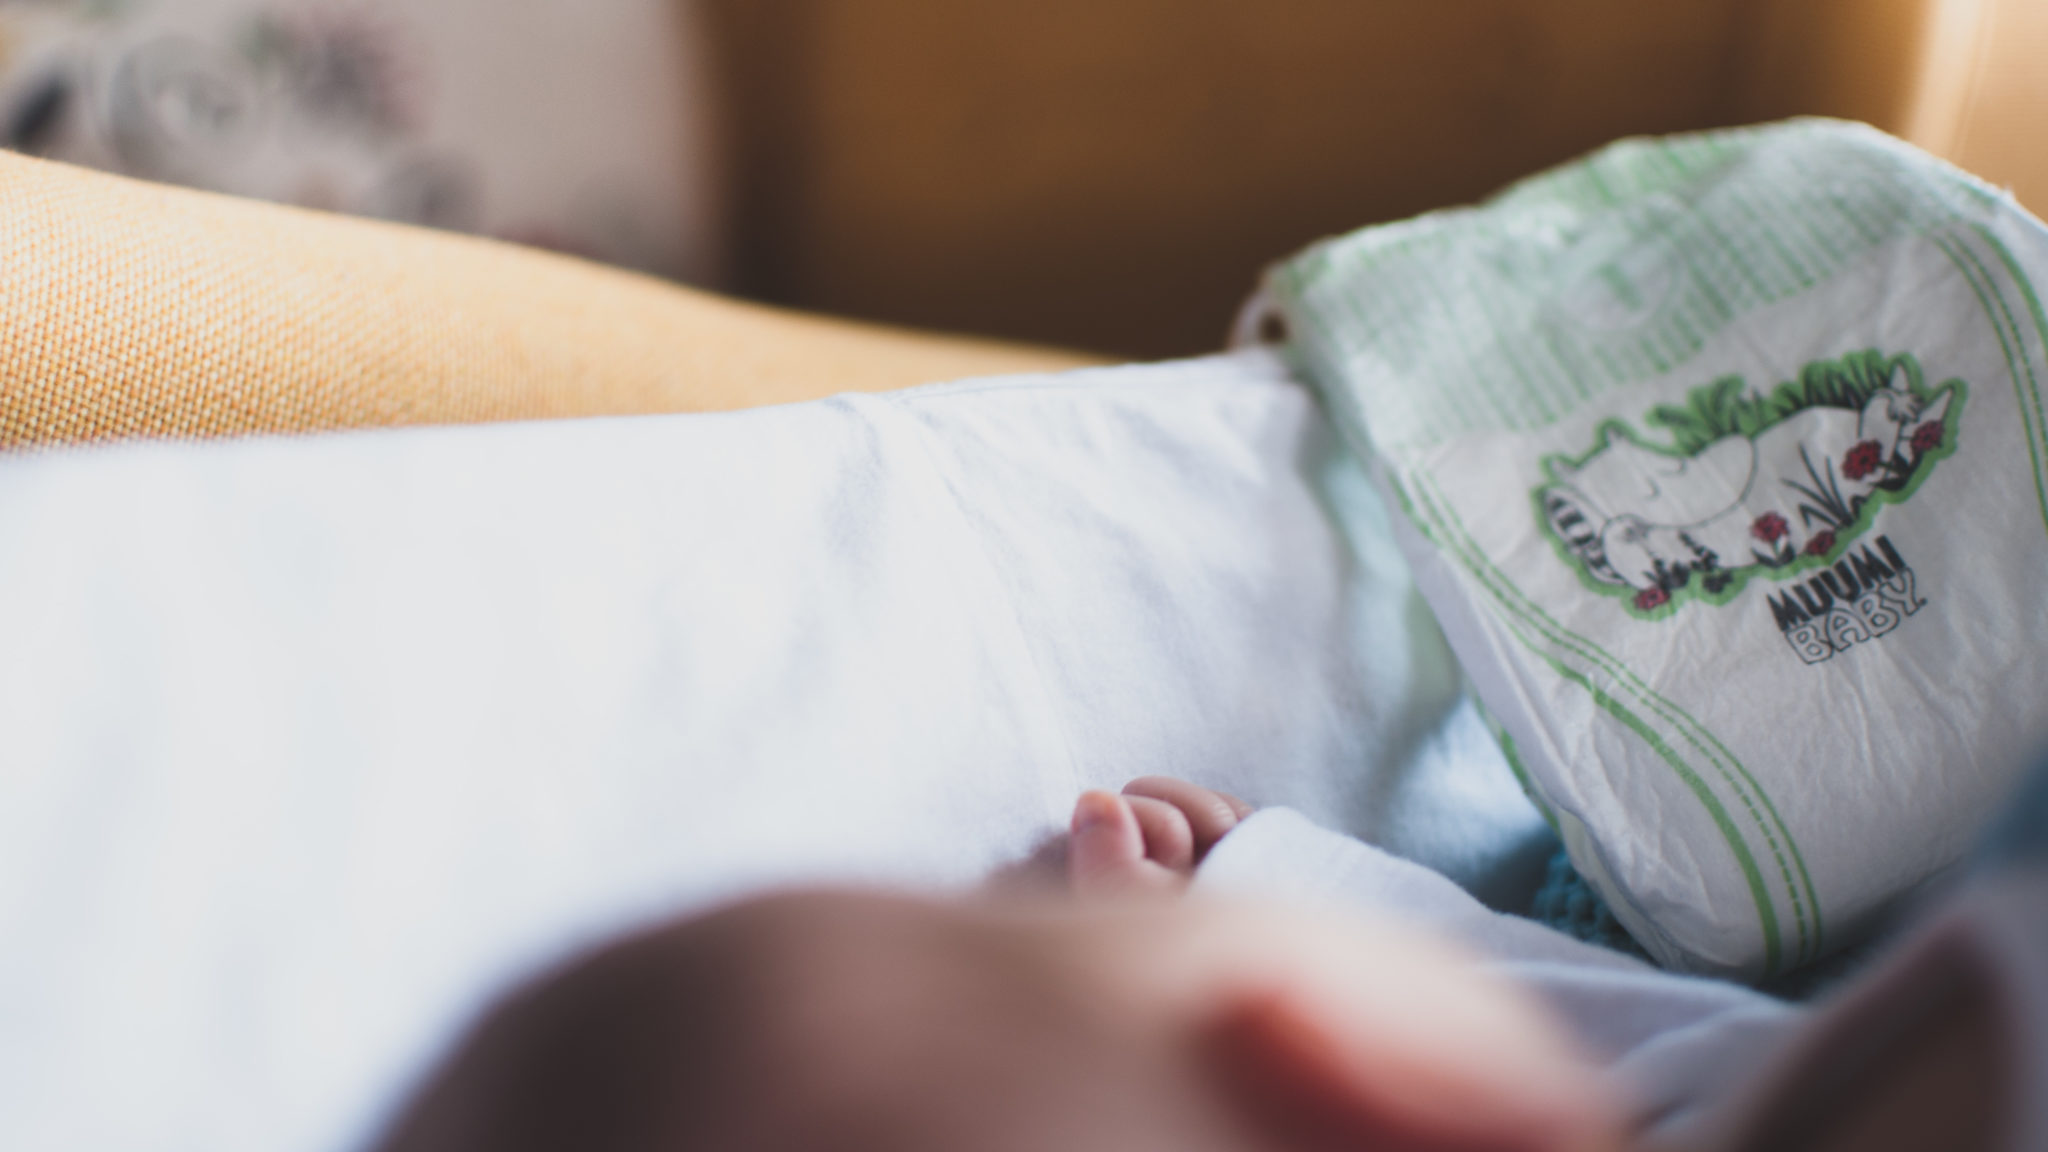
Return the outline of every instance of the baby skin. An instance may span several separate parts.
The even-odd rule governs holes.
[[[1066,852],[1066,877],[1075,895],[1086,898],[1178,893],[1192,877],[1195,868],[1227,833],[1254,811],[1250,805],[1233,796],[1170,777],[1147,776],[1128,783],[1120,795],[1101,791],[1084,792],[1075,805]]]
[[[1179,896],[1199,861],[1251,810],[1239,800],[1180,781],[1147,777],[1118,795],[1090,791],[1077,802],[1064,868],[1073,894],[925,899],[853,890],[774,894],[652,930],[542,977],[489,1012],[391,1128],[383,1152],[749,1150],[767,1152],[1269,1152],[1320,1150],[1603,1152],[1621,1147],[1615,1110],[1600,1081],[1536,1006],[1440,941],[1399,924]]]

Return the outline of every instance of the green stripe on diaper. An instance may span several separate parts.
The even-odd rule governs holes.
[[[2042,509],[2044,527],[2048,527],[2048,409],[2044,409],[2039,364],[2048,367],[2048,317],[2044,312],[2040,296],[2012,253],[1989,229],[1978,223],[1971,231],[1994,253],[2025,301],[2026,312],[2040,345],[2031,355],[2026,347],[2026,336],[1989,269],[1983,271],[1983,279],[1999,306],[1995,311],[1987,300],[1984,308],[1995,324],[2001,313],[2009,326],[2013,344],[2007,349],[2008,362],[2016,388],[2034,476],[2036,494]],[[1968,246],[1956,245],[1962,253],[1969,254]],[[1958,252],[1950,251],[1951,259],[1956,259]],[[1972,256],[1971,262],[1983,266]]]

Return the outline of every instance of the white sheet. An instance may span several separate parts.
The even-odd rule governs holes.
[[[1363,832],[1424,829],[1404,850],[1472,865],[1532,822],[1497,765],[1437,730],[1457,699],[1456,670],[1377,520],[1333,524],[1327,487],[1359,484],[1309,397],[1264,353],[1173,364],[969,383],[728,415],[435,430],[249,443],[147,447],[0,460],[0,1148],[274,1151],[353,1148],[479,1000],[531,965],[636,920],[772,883],[821,878],[964,884],[1063,824],[1076,791],[1153,772],[1177,774]],[[1480,797],[1469,820],[1398,815]]]

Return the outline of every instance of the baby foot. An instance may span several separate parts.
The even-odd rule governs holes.
[[[1116,896],[1177,892],[1186,886],[1198,864],[1222,837],[1253,811],[1251,806],[1232,796],[1173,778],[1153,776],[1131,781],[1120,796],[1103,791],[1086,791],[1076,803],[1067,852],[1068,883],[1081,896]]]

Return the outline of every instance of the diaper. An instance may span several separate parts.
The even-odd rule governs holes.
[[[2048,233],[2006,195],[1872,128],[1812,119],[1753,129],[1622,143],[1513,187],[1483,206],[1441,212],[1323,242],[1270,272],[1264,297],[1290,330],[1292,352],[1400,515],[1403,548],[1512,759],[1584,874],[1637,941],[1668,967],[1753,978],[1786,971],[1853,941],[1893,903],[1958,861],[2042,731],[2041,685],[2048,683],[2048,422],[2041,391],[2048,378]]]

